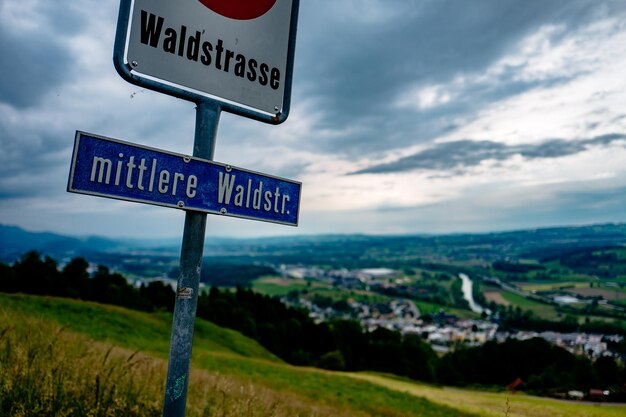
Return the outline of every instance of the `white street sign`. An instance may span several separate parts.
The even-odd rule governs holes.
[[[291,33],[293,0],[134,0],[132,7],[124,56],[135,74],[183,88],[194,90],[223,102],[244,106],[273,115],[282,112],[285,99],[285,88],[291,80],[289,54]]]

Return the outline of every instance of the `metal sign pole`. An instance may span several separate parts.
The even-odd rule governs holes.
[[[222,110],[271,124],[281,124],[289,115],[299,0],[268,2],[275,13],[255,14],[249,23],[233,25],[229,13],[215,12],[212,6],[193,0],[181,1],[173,8],[171,0],[120,0],[120,5],[113,57],[114,65],[120,76],[132,84],[197,103],[193,156],[209,161],[213,160],[219,118]],[[161,163],[167,162],[177,166],[170,153],[93,137],[81,140],[81,131],[77,133],[68,191],[172,207],[187,208],[184,228],[166,384],[163,417],[184,417],[185,411],[191,353],[206,224],[206,213],[189,209],[185,201],[195,203],[197,179],[190,167],[175,173],[175,178],[188,172],[187,191],[181,200],[171,199],[175,192],[165,197],[161,191],[154,193],[151,185],[146,192],[138,183],[136,188],[132,186],[133,156],[129,156],[127,179],[121,186],[116,179],[111,185],[109,175],[113,161],[125,153],[112,151],[123,146],[142,154],[160,152]],[[271,221],[297,226],[299,217],[300,183],[240,170],[235,174],[232,167],[224,165],[224,172],[218,174],[228,177],[232,188],[236,177],[248,185],[247,194],[258,193],[259,199],[251,205],[235,198],[231,205],[229,197],[211,196],[218,201],[209,200],[193,207],[213,212],[246,218]],[[232,54],[241,51],[236,57],[259,62],[260,73],[255,72],[255,65],[249,65],[247,77],[228,71],[228,63],[222,71],[218,51],[209,77],[203,64],[210,61],[210,53],[198,60],[201,37],[211,50],[211,41],[223,42]],[[180,25],[181,29],[177,57],[169,53],[165,43],[168,35],[161,36],[162,27],[169,25],[165,33]],[[97,152],[85,143],[106,142],[107,155],[100,147]],[[87,172],[87,165],[75,162],[86,156],[90,162],[92,169]],[[193,28],[196,34],[184,42],[187,27]],[[243,2],[247,11],[258,8],[254,2]],[[264,204],[259,202],[265,180]],[[156,171],[157,157],[153,157],[152,174]],[[267,58],[267,64],[257,60],[261,57]],[[99,167],[100,176],[96,178],[94,172]],[[253,182],[259,186],[251,191]]]
[[[185,220],[180,261],[180,273],[177,283],[168,369],[166,382],[163,417],[184,417],[185,411],[194,326],[197,304],[200,275],[203,253],[206,224],[206,213],[187,211]],[[197,103],[195,133],[193,156],[213,161],[218,126],[221,109],[217,103],[211,100],[202,100]]]

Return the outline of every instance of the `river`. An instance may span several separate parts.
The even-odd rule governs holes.
[[[471,310],[476,313],[481,314],[485,309],[479,305],[474,301],[472,288],[473,284],[472,280],[465,274],[461,273],[459,277],[462,281],[462,290],[464,298],[468,303]]]

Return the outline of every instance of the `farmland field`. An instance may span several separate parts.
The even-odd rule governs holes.
[[[504,298],[501,291],[497,290],[489,290],[484,292],[485,299],[489,302],[495,302],[495,303],[503,306],[507,306],[511,304],[511,303]]]
[[[284,278],[272,276],[263,277],[253,281],[252,286],[255,290],[264,294],[275,296],[280,296],[285,295],[291,291],[296,290],[301,290],[307,288],[308,283],[304,279],[292,278]]]
[[[554,306],[528,299],[520,295],[506,291],[501,291],[501,294],[504,299],[513,306],[517,306],[523,309],[532,311],[535,316],[546,319],[556,320],[560,317]]]
[[[589,282],[578,282],[574,281],[566,282],[568,281],[546,282],[536,281],[534,282],[514,282],[513,284],[520,288],[524,291],[530,292],[537,291],[552,291],[561,289],[582,288],[589,288]]]
[[[448,313],[457,315],[458,317],[465,318],[477,318],[478,314],[474,313],[471,311],[458,308],[449,307],[423,301],[419,301],[414,300],[412,301],[419,310],[421,314],[432,314],[437,313],[443,310]]]
[[[580,295],[589,297],[600,296],[606,299],[611,301],[626,300],[626,293],[622,292],[619,288],[612,289],[606,288],[591,288],[588,287],[584,288],[577,288],[568,290],[568,292]]]
[[[524,310],[531,311],[535,317],[548,320],[560,320],[565,316],[574,316],[581,323],[588,318],[589,320],[611,322],[619,320],[615,318],[598,315],[578,313],[576,310],[559,313],[556,306],[539,302],[509,291],[503,290],[490,289],[485,292],[485,297],[488,301],[492,301],[504,306],[518,307]],[[599,306],[603,310],[608,308],[611,306]],[[578,304],[570,304],[569,307],[580,305]],[[626,303],[626,299],[619,302]]]

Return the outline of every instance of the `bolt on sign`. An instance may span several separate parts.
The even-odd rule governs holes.
[[[289,100],[295,31],[295,24],[290,24],[294,6],[291,0],[135,0],[132,4],[123,57],[136,76],[152,79],[206,95],[221,102],[244,107],[266,114],[275,115],[285,111]]]

